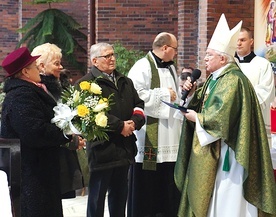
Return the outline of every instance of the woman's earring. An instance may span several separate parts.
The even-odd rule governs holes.
[[[40,71],[40,74],[45,75],[46,75],[44,70],[42,68]]]

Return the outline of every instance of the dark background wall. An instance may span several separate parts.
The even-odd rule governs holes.
[[[89,55],[89,48],[93,43],[103,41],[111,43],[119,41],[127,48],[148,51],[151,47],[154,37],[160,32],[165,31],[173,33],[178,37],[179,43],[178,47],[177,64],[178,72],[186,64],[201,69],[203,79],[207,76],[204,70],[204,61],[205,51],[219,18],[221,13],[225,13],[231,29],[241,20],[243,20],[243,24],[253,30],[254,26],[254,0],[177,0],[97,0],[73,0],[65,3],[51,3],[52,8],[60,9],[71,16],[82,25],[81,31],[88,35],[88,40],[83,46],[87,48]],[[6,55],[14,49],[21,36],[15,31],[25,24],[28,20],[49,7],[47,4],[36,5],[32,5],[30,0],[1,0],[0,7],[0,61],[2,61]],[[90,61],[88,56],[79,55],[79,59],[89,66]],[[73,72],[75,79],[81,76],[84,72],[74,69]],[[65,64],[66,69],[71,67]],[[2,69],[0,75],[4,74]]]

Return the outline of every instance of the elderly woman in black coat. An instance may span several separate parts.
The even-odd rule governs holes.
[[[61,79],[61,70],[63,70],[63,67],[61,63],[62,58],[62,54],[61,50],[57,45],[50,43],[46,43],[36,46],[30,54],[34,56],[39,55],[41,56],[36,60],[36,64],[38,68],[40,73],[41,81],[47,88],[47,89],[57,102],[60,100],[62,91],[64,89],[69,88],[69,86],[61,86],[65,83]],[[69,198],[74,198],[76,195],[74,190],[80,189],[84,187],[84,183],[82,173],[79,163],[75,145],[71,146],[61,146],[60,153],[60,160],[61,172],[60,179],[61,183],[60,184],[62,196],[62,199]]]
[[[51,123],[51,120],[54,116],[53,108],[57,103],[47,92],[45,86],[40,83],[41,79],[36,64],[36,60],[40,56],[31,56],[28,48],[22,47],[9,54],[2,62],[2,66],[7,73],[7,80],[5,81],[4,90],[6,96],[3,103],[1,125],[1,136],[5,138],[19,138],[21,146],[21,217],[59,217],[63,216],[60,190],[60,178],[59,155],[60,145],[72,141],[72,136],[64,134],[56,125]],[[81,139],[80,143],[84,143]]]

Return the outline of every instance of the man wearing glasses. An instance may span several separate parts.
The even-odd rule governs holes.
[[[179,202],[179,193],[174,183],[173,172],[178,150],[180,134],[180,120],[172,118],[175,110],[163,103],[161,100],[172,103],[178,103],[180,98],[178,95],[178,79],[174,65],[173,59],[177,53],[177,40],[174,35],[166,32],[162,32],[156,36],[153,42],[151,51],[143,58],[137,61],[131,69],[128,75],[132,80],[137,91],[140,97],[145,103],[145,114],[147,118],[147,123],[139,132],[135,132],[138,139],[137,141],[138,153],[136,157],[136,163],[131,168],[130,193],[128,201],[128,217],[138,217],[153,216],[172,217],[176,216]]]
[[[88,196],[87,217],[104,217],[104,206],[106,194],[108,191],[108,203],[110,216],[122,217],[125,216],[125,212],[128,189],[128,185],[127,181],[129,166],[134,162],[137,151],[135,142],[136,138],[132,131],[139,130],[145,122],[144,111],[143,113],[144,103],[139,97],[130,79],[115,70],[116,66],[116,60],[113,47],[109,44],[105,43],[98,43],[91,46],[90,53],[90,57],[92,65],[91,72],[87,74],[76,82],[95,80],[102,89],[102,96],[107,98],[112,94],[111,98],[113,103],[109,105],[111,109],[107,113],[108,121],[108,132],[109,140],[97,141],[89,141],[86,146],[90,171],[89,192]]]
[[[191,96],[187,112],[184,119],[178,156],[175,168],[175,181],[182,195],[178,213],[178,217],[204,216],[209,217],[247,217],[276,216],[276,209],[275,205],[276,197],[275,183],[265,127],[259,103],[252,85],[237,64],[233,57],[236,49],[236,44],[242,24],[242,20],[230,31],[225,15],[222,14],[207,48],[205,59],[205,68],[210,75],[201,89],[190,91]],[[191,79],[188,78],[184,85],[185,90],[191,90],[192,86]]]

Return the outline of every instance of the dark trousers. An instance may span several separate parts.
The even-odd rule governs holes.
[[[164,163],[158,163],[156,171],[142,170],[142,163],[137,163],[131,166],[130,171],[129,191],[128,206],[127,212],[129,217],[176,217],[177,215],[180,199],[180,193],[177,188],[174,181],[174,170],[175,162],[168,162]]]
[[[106,194],[108,191],[108,205],[109,209],[110,217],[124,217],[125,215],[126,203],[128,191],[128,172],[129,166],[124,166],[105,170],[92,172],[90,173],[89,190],[87,209],[87,217],[104,217],[104,207]]]

